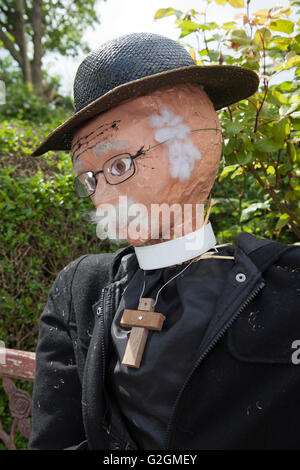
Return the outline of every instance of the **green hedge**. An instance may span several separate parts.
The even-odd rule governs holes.
[[[10,129],[13,138],[8,145],[6,138],[6,154],[2,156],[2,167],[0,173],[0,208],[2,215],[2,222],[0,232],[1,278],[1,303],[0,336],[7,346],[22,349],[34,350],[36,344],[37,322],[47,297],[47,293],[57,273],[71,260],[85,253],[112,250],[110,244],[105,240],[101,242],[95,237],[95,227],[89,223],[88,212],[94,208],[90,200],[78,200],[73,191],[73,175],[69,155],[64,153],[56,154],[52,153],[48,158],[33,158],[27,154],[32,140],[28,141],[24,149],[15,147],[14,139],[16,127]],[[26,126],[20,132],[20,122],[17,131],[26,136],[30,131]],[[1,135],[7,137],[8,124]],[[17,140],[20,144],[20,135]]]
[[[69,155],[65,153],[51,153],[45,158],[32,158],[30,152],[49,130],[46,126],[35,131],[33,126],[22,121],[9,122],[4,120],[0,125],[0,154],[1,158],[0,177],[0,209],[1,215],[0,238],[0,275],[1,279],[0,312],[0,338],[8,348],[35,351],[38,332],[38,320],[46,302],[49,290],[58,272],[72,260],[86,253],[115,251],[120,245],[112,245],[106,240],[100,241],[95,234],[95,226],[89,222],[89,212],[94,208],[90,200],[78,200],[73,189],[73,174]],[[7,433],[13,423],[8,411],[7,396],[1,390],[0,395],[0,419]],[[18,433],[17,448],[26,448],[26,440]],[[26,384],[25,389],[31,391],[31,384]],[[0,450],[5,448],[0,440]]]

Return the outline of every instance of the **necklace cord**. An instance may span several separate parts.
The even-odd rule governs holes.
[[[162,289],[173,280],[185,271],[192,263],[189,263],[178,273],[171,278],[162,286],[161,286],[156,295],[154,306],[156,305],[158,298],[159,295]],[[143,288],[139,299],[140,301],[142,297],[145,289],[146,279],[146,274],[144,270],[144,279]]]
[[[161,291],[164,287],[178,276],[184,272],[192,263],[189,264],[187,264],[187,266],[183,267],[185,268],[180,271],[180,272],[175,275],[170,279],[158,290],[155,300],[154,306],[156,305],[158,298],[159,295]]]
[[[231,259],[235,259],[234,257],[230,256],[214,256],[213,253],[217,254],[218,252],[217,248],[231,245],[231,243],[226,243],[219,245],[215,245],[214,250],[215,248],[215,252],[207,252],[201,255],[188,263],[180,272],[176,274],[171,278],[162,286],[161,286],[156,295],[155,300],[154,307],[156,304],[161,290],[173,280],[185,271],[193,262],[198,260],[202,258],[202,259],[209,258],[216,258]],[[140,301],[144,293],[146,284],[146,273],[144,270],[144,279],[142,291],[140,295],[139,299]]]

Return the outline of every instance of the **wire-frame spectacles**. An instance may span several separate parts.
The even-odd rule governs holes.
[[[96,176],[102,172],[106,181],[109,185],[116,185],[122,183],[130,178],[134,175],[136,170],[134,161],[137,157],[144,156],[151,150],[163,144],[172,139],[172,138],[149,147],[146,150],[143,145],[134,156],[129,153],[122,153],[114,156],[105,161],[102,167],[102,169],[96,172],[90,171],[84,172],[75,177],[74,184],[77,195],[80,198],[91,197],[96,192],[97,182]],[[216,128],[205,128],[192,130],[191,132],[213,130],[220,133],[222,129]]]

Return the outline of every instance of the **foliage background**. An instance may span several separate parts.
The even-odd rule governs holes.
[[[223,156],[212,194],[214,202],[210,218],[219,243],[234,242],[237,233],[244,230],[257,236],[273,239],[283,243],[299,243],[300,235],[299,180],[300,168],[299,140],[300,126],[300,39],[298,13],[300,1],[291,1],[288,9],[261,10],[249,16],[249,0],[215,0],[220,6],[220,17],[222,5],[229,2],[233,7],[233,20],[222,25],[206,21],[206,13],[212,0],[202,0],[201,11],[182,12],[171,8],[161,9],[156,14],[157,21],[172,14],[179,29],[179,40],[186,43],[192,35],[197,36],[199,48],[186,46],[199,65],[220,64],[237,64],[255,70],[261,77],[260,90],[252,97],[218,112],[224,134]],[[92,208],[91,201],[76,199],[73,189],[73,176],[69,154],[62,152],[50,152],[44,157],[31,158],[30,153],[47,134],[74,112],[71,98],[60,96],[57,91],[45,100],[36,94],[28,84],[23,84],[21,75],[6,61],[1,64],[0,78],[7,83],[7,104],[0,106],[0,203],[1,217],[0,240],[0,268],[1,284],[0,307],[0,338],[9,348],[35,350],[38,329],[37,322],[46,301],[49,289],[59,271],[72,260],[85,253],[113,251],[119,247],[96,238],[94,226],[88,223],[88,213]],[[0,414],[3,425],[9,430],[11,421],[8,415],[6,398],[0,394]],[[292,71],[292,80],[274,83],[274,77],[286,70]],[[50,90],[58,89],[59,79],[45,75]],[[18,436],[17,444],[19,448],[26,448],[25,440]],[[235,7],[244,6],[244,12],[235,18]]]
[[[219,112],[224,137],[223,156],[218,177],[212,193],[220,202],[212,211],[213,226],[218,227],[218,236],[222,238],[230,238],[243,228],[258,236],[266,237],[287,243],[293,243],[300,239],[300,210],[299,205],[300,185],[299,181],[300,169],[299,142],[300,120],[300,57],[299,10],[300,2],[291,0],[288,9],[279,6],[271,9],[262,9],[250,15],[250,0],[214,0],[221,5],[230,4],[235,8],[244,8],[243,12],[233,16],[233,20],[220,25],[214,22],[206,22],[206,16],[211,0],[207,0],[201,11],[191,10],[183,12],[170,7],[158,10],[155,17],[159,19],[172,15],[176,17],[176,23],[180,31],[180,37],[185,39],[192,35],[197,37],[198,49],[190,48],[190,53],[199,65],[239,65],[256,71],[261,79],[261,85],[258,92],[248,99],[224,109]],[[284,71],[293,71],[293,80],[278,82],[278,76]],[[278,84],[273,84],[276,76]]]

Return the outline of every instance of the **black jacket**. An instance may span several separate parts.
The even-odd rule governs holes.
[[[197,356],[176,398],[163,449],[300,449],[298,426],[300,421],[299,393],[300,389],[300,366],[292,361],[295,341],[300,339],[300,247],[283,245],[242,232],[238,235],[234,263],[217,306],[217,310],[199,347]],[[37,352],[36,374],[33,397],[33,429],[28,449],[137,449],[128,431],[120,410],[110,396],[106,376],[111,351],[110,326],[124,287],[124,276],[130,279],[135,270],[125,272],[120,259],[134,250],[128,246],[114,254],[86,255],[74,261],[60,272],[50,292],[47,304],[41,317]]]

